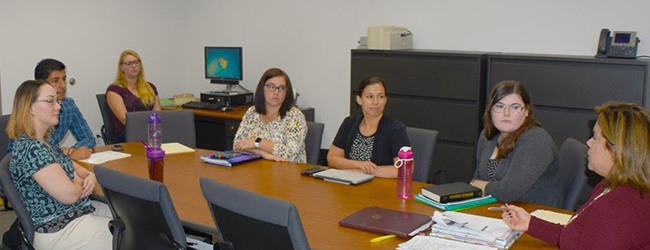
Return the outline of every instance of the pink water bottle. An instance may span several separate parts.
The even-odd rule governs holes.
[[[398,155],[398,159],[394,166],[398,169],[397,186],[397,197],[403,199],[407,199],[412,197],[412,183],[413,161],[413,152],[411,151],[411,147],[404,146],[399,150]]]

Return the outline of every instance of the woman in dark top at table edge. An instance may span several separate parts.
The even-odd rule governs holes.
[[[360,82],[356,95],[356,101],[361,107],[362,115],[354,115],[346,118],[341,125],[327,155],[327,160],[330,167],[349,170],[386,178],[397,178],[397,170],[393,165],[397,158],[397,153],[402,146],[410,146],[405,125],[395,119],[383,114],[387,100],[386,91],[386,86],[382,80],[377,77],[367,77]]]

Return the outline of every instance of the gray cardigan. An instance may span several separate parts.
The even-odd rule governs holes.
[[[562,187],[558,169],[558,150],[556,145],[549,134],[542,127],[533,127],[519,137],[514,148],[506,157],[499,160],[494,181],[490,181],[485,188],[486,195],[491,195],[503,202],[512,202],[517,201],[533,203],[560,208],[562,204],[564,191]],[[491,140],[487,140],[482,131],[477,144],[477,166],[473,179],[487,180],[487,173],[486,169],[487,163],[495,148],[500,135],[496,136]]]

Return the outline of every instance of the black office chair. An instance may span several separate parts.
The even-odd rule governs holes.
[[[415,168],[413,174],[413,180],[423,182],[428,182],[431,177],[431,173],[433,161],[433,157],[438,131],[417,128],[407,127],[406,132],[412,147],[413,155],[414,153]]]
[[[104,123],[101,128],[101,134],[105,145],[109,145],[112,144],[117,143],[114,128],[111,117],[112,112],[107,102],[106,98],[106,94],[97,94],[96,96],[102,117],[103,123]]]
[[[318,164],[318,159],[321,147],[323,130],[324,130],[324,124],[322,123],[311,122],[307,122],[307,128],[308,128],[305,140],[305,147],[306,151],[307,163],[312,164]]]
[[[572,138],[567,138],[560,147],[559,154],[559,169],[565,194],[562,208],[566,210],[575,211],[578,201],[583,190],[587,184],[587,177],[585,174],[587,167],[587,147],[582,143]]]
[[[254,249],[310,249],[297,209],[294,205],[284,201],[257,194],[226,185],[207,178],[200,178],[200,185],[204,196],[207,200],[216,225],[224,240],[214,248],[243,250]]]
[[[113,235],[113,249],[186,249],[186,237],[180,220],[174,207],[169,194],[165,185],[159,182],[141,178],[96,165],[94,169],[99,183],[108,201],[114,218],[109,224],[114,228]]]
[[[10,140],[5,130],[7,126],[10,115],[11,114],[8,114],[0,116],[0,129],[2,129],[2,131],[0,131],[0,159],[2,159],[7,155],[8,151],[8,145]],[[3,190],[0,187],[0,197],[5,201],[7,200]],[[6,210],[12,210],[12,209],[9,204],[9,202],[4,202],[3,204]]]
[[[196,138],[194,114],[194,110],[167,110],[163,111],[155,111],[160,117],[162,121],[163,138],[163,142],[177,142],[192,148],[196,147]],[[148,117],[151,111],[143,111],[139,112],[126,112],[126,142],[148,141]]]
[[[35,229],[32,219],[15,186],[10,174],[9,167],[12,154],[10,153],[4,157],[0,163],[0,180],[7,199],[5,202],[11,202],[14,211],[15,211],[19,221],[19,229],[21,233],[21,237],[23,242],[22,249],[34,249],[32,245],[34,237]]]

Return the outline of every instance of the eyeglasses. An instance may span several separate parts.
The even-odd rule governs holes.
[[[59,105],[61,105],[62,101],[63,100],[57,99],[47,99],[45,100],[37,100],[34,102],[44,102],[48,103],[53,106],[55,105],[55,103]]]
[[[498,113],[503,113],[507,108],[513,115],[517,115],[518,114],[525,109],[525,106],[518,104],[513,104],[509,106],[499,103],[493,105],[491,109],[493,112]]]
[[[138,66],[140,64],[140,60],[135,60],[133,61],[125,62],[121,63],[126,66],[134,66],[132,65]]]
[[[273,84],[265,84],[266,89],[272,92],[276,90],[279,90],[281,92],[286,92],[287,88],[286,86],[277,86]]]

